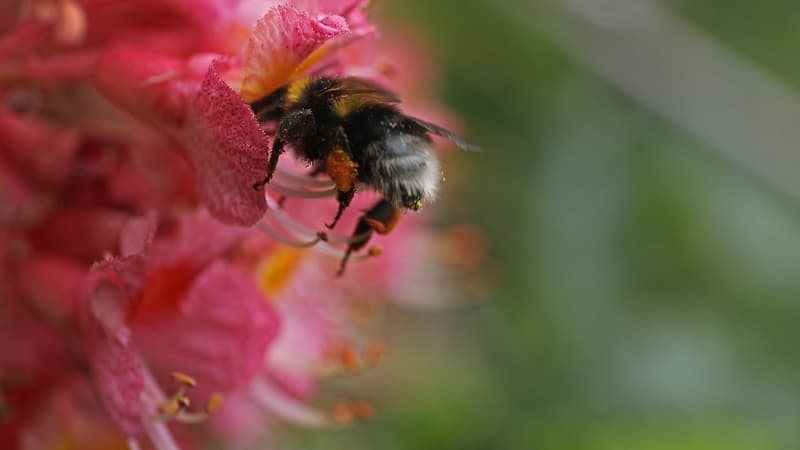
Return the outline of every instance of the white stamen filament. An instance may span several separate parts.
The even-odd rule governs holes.
[[[345,255],[345,251],[329,244],[328,242],[345,243],[352,241],[352,237],[327,234],[324,241],[320,239],[319,233],[308,227],[295,221],[286,213],[279,208],[276,201],[272,199],[269,195],[265,195],[268,206],[265,218],[268,216],[274,219],[287,231],[293,235],[294,239],[299,240],[287,244],[299,247],[307,247],[310,242],[316,241],[314,247],[318,249],[323,253],[338,258],[343,258]],[[262,219],[259,223],[259,229],[272,236],[274,235],[266,228],[273,228]],[[370,257],[369,254],[351,256],[350,261],[362,261]],[[281,242],[287,243],[284,238]]]
[[[311,177],[311,176],[287,169],[280,166],[276,169],[274,176],[276,180],[281,182],[284,184],[296,187],[300,187],[322,189],[328,189],[334,187],[334,183],[330,180],[318,179]]]
[[[270,192],[280,195],[288,197],[311,199],[322,199],[331,198],[335,196],[337,192],[335,188],[319,191],[300,190],[278,184],[273,182],[268,184],[266,187]]]
[[[343,236],[331,234],[326,234],[323,240],[330,243],[339,244],[350,244],[362,241],[369,236],[370,230],[365,232],[357,235],[351,236]]]
[[[153,445],[158,450],[180,450],[177,444],[166,426],[166,422],[158,420],[146,419],[143,423],[146,433]]]
[[[142,422],[146,433],[153,445],[158,450],[180,450],[176,442],[167,428],[165,421],[157,419],[159,414],[158,408],[162,405],[166,403],[168,399],[155,380],[151,372],[146,367],[143,371],[144,387],[142,395],[146,413],[142,418]]]
[[[275,240],[283,244],[298,248],[305,248],[312,247],[321,241],[320,237],[318,235],[312,240],[305,242],[294,240],[279,233],[268,225],[262,220],[257,224],[257,228],[265,233]]]
[[[328,414],[304,404],[271,385],[270,383],[263,379],[256,379],[251,385],[251,391],[258,404],[270,412],[287,421],[296,424],[311,427],[318,427],[329,426],[333,424]]]
[[[319,377],[328,377],[341,373],[340,367],[332,363],[325,364],[313,363],[305,361],[299,361],[296,355],[291,355],[284,352],[272,352],[269,359],[268,366],[304,375],[312,374]]]

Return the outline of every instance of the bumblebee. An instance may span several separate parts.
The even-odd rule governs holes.
[[[261,189],[270,181],[287,146],[291,147],[296,156],[309,162],[313,167],[312,175],[326,173],[333,182],[337,191],[338,211],[328,227],[332,230],[350,204],[359,185],[378,191],[383,198],[362,217],[356,228],[354,236],[365,235],[364,239],[351,243],[342,264],[342,270],[350,253],[363,247],[373,231],[384,233],[390,231],[402,211],[418,209],[434,199],[442,177],[440,165],[432,145],[431,134],[444,136],[461,148],[472,150],[477,148],[449,131],[434,124],[403,114],[397,105],[400,101],[396,95],[369,81],[353,77],[337,78],[310,76],[291,82],[250,105],[261,124],[275,123],[275,134],[268,160],[268,169],[264,179],[254,184],[254,189]]]

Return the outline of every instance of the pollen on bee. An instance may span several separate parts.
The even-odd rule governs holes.
[[[347,192],[351,190],[357,181],[358,173],[358,164],[352,161],[345,151],[340,148],[335,148],[328,156],[325,161],[325,168],[326,172],[334,183],[338,191],[343,192]]]

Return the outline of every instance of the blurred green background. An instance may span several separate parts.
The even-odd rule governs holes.
[[[485,152],[463,156],[469,167],[463,194],[473,206],[466,212],[440,212],[442,221],[478,223],[490,239],[490,259],[497,271],[494,294],[449,311],[423,312],[398,308],[388,312],[389,352],[387,363],[354,381],[353,391],[374,401],[379,415],[365,424],[339,430],[294,432],[288,439],[289,448],[315,449],[434,450],[466,449],[709,450],[800,449],[800,296],[800,199],[783,189],[795,179],[773,179],[726,154],[727,149],[703,137],[734,126],[744,133],[772,133],[757,122],[749,129],[722,121],[689,121],[701,131],[690,132],[680,124],[681,103],[671,104],[672,119],[593,68],[580,46],[562,42],[560,33],[585,19],[575,11],[598,6],[612,24],[641,19],[642,42],[649,44],[647,15],[635,15],[640,1],[562,0],[575,8],[548,16],[559,7],[539,1],[513,3],[487,0],[397,0],[380,5],[385,18],[423,30],[444,72],[439,89],[445,102],[460,113],[471,138],[485,147]],[[800,86],[800,3],[795,1],[675,0],[659,3],[659,11],[695,29],[749,67],[766,74],[770,82]],[[744,149],[759,164],[787,169],[787,164],[763,148]],[[671,89],[669,81],[640,79],[645,90]],[[677,61],[690,48],[673,48]]]

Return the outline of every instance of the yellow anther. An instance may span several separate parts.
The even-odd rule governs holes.
[[[333,422],[342,425],[350,424],[354,419],[362,420],[366,420],[370,418],[374,415],[374,408],[369,403],[362,401],[349,402],[344,400],[341,400],[335,404],[330,413],[330,416]]]
[[[338,424],[343,425],[350,423],[354,418],[354,414],[349,405],[346,401],[342,400],[337,403],[332,409],[330,413],[330,416],[333,421]]]
[[[179,396],[176,400],[178,405],[183,409],[187,409],[191,406],[191,402],[189,398],[183,395]]]
[[[183,402],[178,398],[173,398],[168,401],[161,406],[161,419],[166,420],[170,420],[178,414],[185,409]]]
[[[386,348],[384,344],[380,342],[372,342],[367,345],[364,351],[364,357],[367,362],[372,365],[376,365],[382,361],[385,355]]]
[[[375,246],[374,247],[370,247],[368,250],[368,255],[372,257],[374,257],[379,256],[383,254],[383,250],[381,247]]]
[[[217,410],[222,404],[224,399],[222,394],[218,393],[213,393],[209,398],[207,402],[205,407],[205,411],[210,414]]]
[[[374,415],[374,409],[372,405],[364,401],[357,401],[350,405],[350,408],[354,416],[360,420],[366,420],[370,418]]]
[[[172,372],[172,376],[175,381],[183,385],[191,388],[195,387],[197,383],[195,379],[187,375],[180,372]]]

